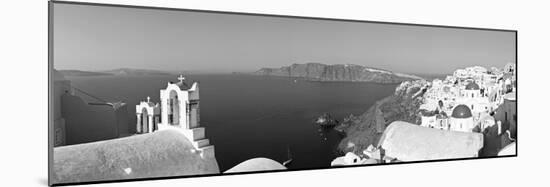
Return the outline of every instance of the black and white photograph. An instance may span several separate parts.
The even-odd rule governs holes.
[[[195,10],[95,4],[49,1],[50,40],[49,85],[49,126],[50,148],[49,183],[56,185],[180,177],[194,177],[383,165],[492,158],[517,157],[517,31],[513,30],[412,24]]]

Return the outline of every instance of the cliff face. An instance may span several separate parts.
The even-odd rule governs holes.
[[[397,83],[409,80],[421,79],[419,77],[396,73],[390,71],[366,67],[364,66],[347,64],[345,65],[340,64],[334,65],[328,65],[317,63],[308,63],[304,64],[293,64],[289,66],[285,66],[280,68],[263,68],[253,73],[256,75],[273,76],[280,76],[302,78],[310,80],[331,82],[332,81],[359,82],[391,83]]]
[[[424,80],[417,80],[415,81],[406,81],[400,84],[396,89],[394,94],[379,101],[360,116],[351,116],[347,118],[334,129],[345,133],[346,137],[342,139],[338,147],[339,150],[343,152],[352,152],[359,154],[370,145],[377,145],[380,138],[387,125],[395,121],[403,121],[415,124],[420,124],[420,118],[417,114],[419,108],[422,102],[422,97],[425,91],[425,87],[428,83]]]

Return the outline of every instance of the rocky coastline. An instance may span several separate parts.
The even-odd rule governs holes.
[[[391,123],[398,120],[418,124],[420,123],[420,117],[418,114],[418,109],[422,102],[422,97],[425,91],[428,83],[424,80],[416,80],[412,81],[406,81],[397,86],[394,94],[384,98],[378,101],[365,112],[358,116],[351,115],[347,117],[338,125],[334,129],[343,133],[345,136],[340,142],[338,146],[338,151],[344,153],[349,152],[353,152],[356,154],[362,154],[362,150],[367,149],[369,145],[377,145],[380,138],[386,127]]]

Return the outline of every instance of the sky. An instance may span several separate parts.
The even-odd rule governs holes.
[[[515,32],[510,32],[387,24],[263,16],[135,8],[98,6],[67,4],[54,4],[53,30],[54,68],[59,69],[72,69],[90,71],[96,71],[120,68],[132,68],[177,71],[216,72],[250,72],[265,67],[275,68],[292,64],[314,62],[328,64],[355,64],[405,73],[426,74],[443,74],[450,73],[456,69],[477,65],[488,67],[502,67],[508,63],[515,63]]]

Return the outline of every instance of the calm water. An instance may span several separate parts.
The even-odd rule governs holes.
[[[323,130],[311,122],[325,111],[330,113],[340,121],[350,114],[359,115],[365,111],[378,100],[393,93],[396,84],[387,85],[366,83],[330,83],[312,82],[283,78],[242,75],[189,75],[186,79],[200,82],[201,125],[206,127],[206,136],[215,147],[216,157],[221,170],[224,171],[248,159],[258,157],[266,157],[281,162],[286,161],[289,149],[294,160],[289,167],[294,169],[317,168],[322,168],[330,166],[330,162],[336,157],[335,149],[342,136],[332,130]],[[147,76],[143,77],[125,76],[98,76],[96,77],[68,77],[74,86],[107,100],[122,100],[128,104],[130,125],[128,129],[135,129],[135,105],[150,95],[152,102],[159,102],[160,89],[165,88],[168,81],[177,81],[175,76]]]

